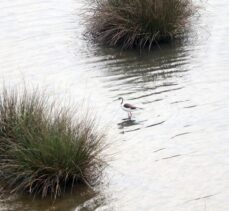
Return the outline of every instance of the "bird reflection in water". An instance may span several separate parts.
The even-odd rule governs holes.
[[[131,132],[134,131],[139,130],[142,128],[137,126],[142,125],[140,124],[146,121],[137,121],[133,119],[126,118],[121,120],[123,121],[119,123],[118,124],[118,128],[123,131],[121,133]],[[138,127],[135,127],[136,126]],[[126,130],[127,129],[129,130]]]

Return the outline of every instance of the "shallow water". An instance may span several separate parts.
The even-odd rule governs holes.
[[[113,160],[107,168],[98,194],[88,190],[80,190],[64,197],[53,204],[50,200],[42,200],[25,197],[3,195],[0,204],[0,210],[74,210],[81,211],[86,210],[155,211],[229,211],[229,144],[228,140],[229,134],[229,71],[229,39],[227,35],[229,28],[229,2],[225,0],[221,1],[213,0],[200,3],[203,7],[200,18],[193,20],[193,26],[187,39],[181,42],[169,45],[156,46],[151,53],[123,51],[101,47],[88,42],[83,35],[84,25],[80,16],[86,4],[83,0],[48,1],[42,0],[0,0],[0,81],[13,86],[26,83],[32,86],[38,85],[44,88],[55,97],[69,99],[78,102],[85,99],[98,115],[102,125],[109,125],[109,134],[111,145],[110,154],[114,154]],[[120,96],[144,109],[135,114],[131,121],[126,119],[127,115],[119,108],[119,102],[115,100]]]

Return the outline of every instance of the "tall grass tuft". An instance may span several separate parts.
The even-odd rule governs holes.
[[[100,43],[110,46],[121,46],[124,48],[132,48],[136,47],[141,48],[147,47],[151,50],[152,44],[170,40],[182,36],[187,29],[187,24],[191,16],[196,10],[192,3],[192,0],[95,0],[95,3],[92,7],[91,11],[92,15],[89,19],[89,31],[93,38]]]
[[[104,148],[104,135],[97,131],[96,123],[94,119],[90,118],[88,114],[83,116],[86,118],[80,119],[73,110],[65,108],[57,108],[58,104],[50,103],[50,99],[42,93],[35,91],[28,93],[25,89],[21,95],[18,91],[8,90],[5,89],[0,95],[0,184],[2,185],[13,193],[24,192],[34,195],[40,195],[43,197],[50,195],[55,198],[60,196],[66,191],[82,183],[90,186],[96,182],[99,177],[105,163],[101,158],[101,154]]]

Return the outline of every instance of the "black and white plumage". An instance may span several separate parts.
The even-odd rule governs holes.
[[[139,109],[143,109],[138,107],[137,107],[128,103],[124,103],[124,101],[123,97],[119,97],[118,100],[121,100],[121,106],[122,110],[126,111],[128,113],[128,117],[130,120],[132,116],[132,112],[138,110]]]

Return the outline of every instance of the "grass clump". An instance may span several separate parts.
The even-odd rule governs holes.
[[[40,195],[43,197],[50,195],[55,198],[62,195],[66,191],[74,187],[78,184],[82,184],[92,185],[99,178],[104,162],[101,158],[101,154],[104,148],[104,135],[97,132],[96,125],[94,119],[88,118],[88,114],[84,119],[78,119],[74,112],[69,109],[63,108],[57,108],[55,103],[50,104],[50,99],[38,91],[34,91],[29,94],[25,89],[21,95],[16,91],[8,91],[5,89],[0,95],[0,184],[2,185],[13,193],[24,192],[34,195]]]
[[[151,49],[152,44],[164,41],[168,41],[181,36],[186,30],[189,17],[193,14],[195,10],[191,0],[96,0],[94,5],[91,11],[92,15],[89,19],[89,31],[95,40],[103,44],[114,47],[115,46],[121,46],[124,48],[132,48],[137,47],[142,48],[147,47]]]

